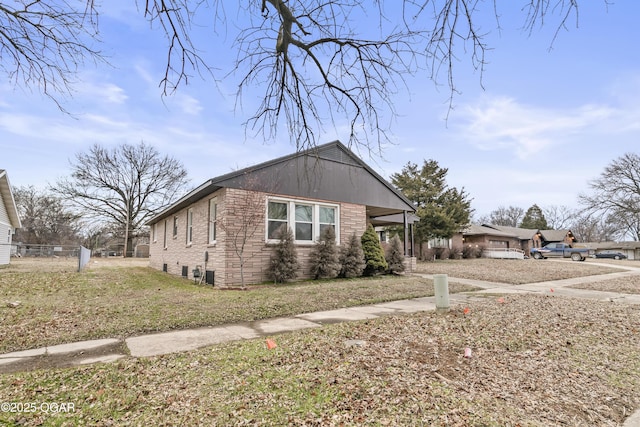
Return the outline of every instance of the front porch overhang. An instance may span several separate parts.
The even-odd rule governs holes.
[[[414,257],[414,241],[413,224],[419,220],[419,218],[414,211],[401,211],[367,206],[366,210],[368,222],[375,227],[382,227],[403,226],[403,237],[404,255],[407,257]]]

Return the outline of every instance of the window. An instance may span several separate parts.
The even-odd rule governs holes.
[[[163,245],[163,249],[167,249],[167,239],[169,223],[169,220],[165,220],[164,225]]]
[[[193,233],[193,209],[188,209],[187,212],[187,230],[186,241],[187,245],[192,243]]]
[[[339,233],[337,229],[338,223],[338,206],[334,205],[307,203],[303,203],[299,201],[276,199],[270,199],[268,202],[267,215],[267,241],[273,241],[279,238],[279,230],[281,226],[290,227],[294,234],[294,240],[299,243],[311,243],[317,240],[324,229],[328,227],[332,227],[336,235],[336,240],[339,241]]]
[[[336,215],[336,207],[319,206],[319,234],[322,234],[325,228],[329,227],[333,228],[334,232],[336,231],[335,225],[336,225],[335,219]]]
[[[217,210],[217,200],[218,199],[214,198],[209,200],[209,222],[208,241],[210,245],[216,242]]]
[[[295,232],[294,236],[295,240],[300,241],[313,241],[313,206],[305,205],[301,205],[295,204]]]
[[[279,239],[279,231],[280,227],[288,225],[288,203],[282,202],[268,201],[268,239]]]
[[[174,216],[173,221],[173,236],[174,238],[177,237],[178,231],[178,217],[176,216]]]
[[[154,223],[152,226],[152,238],[154,243],[157,242],[157,223]]]

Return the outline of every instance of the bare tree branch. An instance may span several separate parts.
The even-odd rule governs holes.
[[[14,85],[38,88],[57,104],[59,108],[64,109],[58,98],[62,94],[63,96],[71,94],[76,73],[86,60],[103,61],[102,53],[93,47],[98,41],[98,16],[93,0],[87,0],[84,9],[76,9],[65,1],[23,1],[5,2],[0,3],[0,69]]]
[[[146,222],[161,209],[176,199],[188,181],[186,171],[180,162],[168,156],[163,157],[152,147],[141,143],[135,146],[126,144],[109,150],[97,144],[93,145],[87,153],[78,153],[71,165],[72,170],[71,177],[60,180],[52,190],[68,201],[87,217],[109,223],[124,231],[124,235],[132,237],[135,233],[139,233]]]
[[[140,8],[145,19],[163,31],[167,41],[165,69],[159,81],[163,95],[172,94],[179,86],[188,84],[194,74],[215,79],[213,65],[205,55],[206,48],[195,45],[193,34],[204,18],[204,25],[212,27],[209,42],[216,42],[219,37],[215,29],[219,26],[238,32],[232,36],[237,55],[233,69],[222,71],[224,76],[238,78],[237,108],[250,101],[253,112],[245,122],[246,130],[271,140],[284,130],[299,150],[315,146],[329,124],[348,133],[348,145],[379,153],[383,143],[388,142],[391,123],[396,115],[395,98],[401,89],[407,89],[408,77],[422,73],[436,85],[445,80],[449,93],[450,112],[457,92],[455,71],[466,57],[478,73],[481,86],[490,49],[485,40],[490,31],[500,28],[498,0],[249,0],[235,4],[235,13],[226,13],[223,0],[145,0]],[[76,74],[87,59],[102,60],[102,54],[93,47],[97,42],[99,10],[92,0],[47,0],[33,1],[0,2],[0,68],[14,84],[38,87],[55,101],[57,93],[69,93]],[[574,18],[578,24],[578,0],[528,0],[522,9],[525,16],[523,28],[530,33],[540,27],[550,25],[556,29],[550,45]],[[495,18],[495,26],[482,28],[482,14]],[[263,90],[255,107],[249,94],[256,90]]]
[[[616,226],[620,235],[627,235],[636,240],[640,240],[640,155],[633,153],[627,153],[613,161],[606,167],[599,177],[589,183],[592,194],[579,194],[580,204],[584,206],[584,213],[604,219],[609,223]]]

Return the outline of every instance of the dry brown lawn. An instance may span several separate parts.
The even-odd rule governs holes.
[[[94,259],[86,271],[78,273],[76,264],[67,260],[23,259],[13,262],[10,268],[0,270],[0,353],[99,338],[122,338],[146,333],[229,324],[338,308],[434,295],[432,280],[415,276],[403,277],[392,276],[324,281],[303,281],[281,285],[265,284],[252,286],[247,290],[223,290],[202,285],[146,267],[147,260],[115,259]],[[474,289],[467,285],[451,283],[451,293]],[[16,308],[7,306],[19,302]]]
[[[640,306],[530,294],[475,299],[444,314],[429,312],[332,325],[272,337],[279,346],[269,351],[262,339],[225,344],[186,353],[139,359],[127,359],[107,364],[0,375],[0,402],[74,402],[73,413],[0,413],[0,425],[86,425],[109,426],[121,425],[382,426],[619,426],[640,404]],[[589,261],[582,263],[546,261],[467,260],[420,264],[421,272],[517,284],[621,271],[615,265],[601,266]],[[634,287],[636,276],[613,281],[605,276],[598,286]],[[297,284],[278,290],[287,293],[300,289]],[[155,276],[147,269],[137,267],[139,275]],[[94,278],[110,270],[96,268]],[[179,283],[170,282],[162,286],[179,287]],[[382,288],[396,286],[391,282],[385,282]],[[467,348],[472,357],[464,357]]]
[[[561,260],[514,260],[488,259],[483,258],[479,259],[459,260],[441,260],[433,262],[418,262],[417,272],[431,274],[446,274],[452,277],[518,285],[523,284],[573,278],[594,275],[600,275],[614,272],[623,271],[614,264],[603,266],[590,261],[582,262],[577,262]]]

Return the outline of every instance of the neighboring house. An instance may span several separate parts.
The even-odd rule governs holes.
[[[527,230],[523,229],[515,230],[500,230],[497,226],[472,224],[461,232],[453,236],[452,241],[452,246],[457,247],[472,246],[485,248],[506,249],[519,249],[523,250],[527,245],[527,241],[531,239],[536,230]]]
[[[9,264],[10,260],[12,244],[12,237],[16,229],[21,227],[21,223],[19,217],[17,208],[6,171],[0,168],[0,266]]]
[[[614,251],[623,253],[629,260],[640,260],[640,242],[634,241],[625,241],[621,242],[594,242],[582,243],[579,245],[589,248],[592,254],[594,254],[605,251]]]
[[[561,242],[571,244],[577,243],[577,240],[570,230],[537,230],[537,232],[534,236],[532,240],[534,247],[542,247],[550,243]]]
[[[473,224],[453,237],[452,242],[452,247],[475,246],[485,248],[509,250],[514,249],[522,250],[527,256],[531,247],[541,247],[549,243],[558,242],[573,243],[577,241],[570,230],[546,230],[526,229],[517,227],[501,226],[486,224],[477,225]]]
[[[246,284],[267,281],[270,259],[278,237],[277,231],[283,225],[290,227],[294,234],[296,249],[300,263],[299,278],[309,277],[309,252],[324,227],[333,227],[339,247],[354,233],[360,238],[369,223],[374,226],[404,225],[404,249],[409,261],[414,266],[412,232],[415,208],[409,200],[341,143],[337,141],[208,180],[154,217],[147,223],[151,227],[150,266],[174,274],[193,278],[193,269],[204,270],[205,283],[231,287],[241,283],[239,259],[234,248],[239,239],[244,239],[244,279]]]

